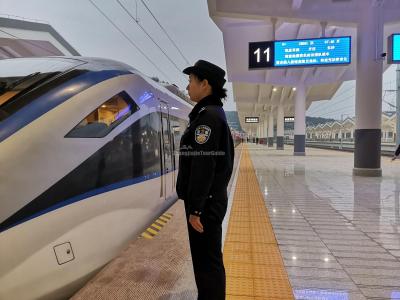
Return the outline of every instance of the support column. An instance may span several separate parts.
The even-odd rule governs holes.
[[[357,69],[355,110],[356,116],[355,142],[354,163],[353,175],[378,177],[382,175],[381,164],[381,122],[382,100],[382,78],[383,64],[380,56],[383,51],[383,26],[382,9],[383,1],[371,0],[366,2],[360,14],[360,19],[357,32]]]
[[[268,143],[268,120],[264,120],[263,124],[264,132],[264,139],[266,146]]]
[[[277,114],[277,137],[276,144],[277,142],[276,149],[279,150],[284,150],[284,115],[283,106],[281,103],[278,107]]]
[[[263,123],[264,122],[260,123],[261,138],[261,143],[265,144],[264,143],[264,139],[265,135]]]
[[[305,156],[305,113],[306,91],[306,86],[299,86],[296,88],[295,101],[295,113],[294,136],[294,156]]]
[[[274,121],[273,116],[272,109],[271,107],[271,112],[269,114],[268,135],[268,147],[273,147],[273,142],[274,130],[273,132],[274,126]]]

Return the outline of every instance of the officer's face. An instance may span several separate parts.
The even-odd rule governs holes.
[[[211,88],[209,85],[207,80],[204,80],[200,81],[194,74],[190,74],[189,77],[189,83],[186,89],[187,89],[190,99],[195,102],[198,102],[208,95],[210,94],[210,90]]]

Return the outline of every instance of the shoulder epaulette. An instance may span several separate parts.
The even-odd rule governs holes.
[[[199,114],[205,110],[206,110],[206,107],[202,107],[199,111],[198,114]]]

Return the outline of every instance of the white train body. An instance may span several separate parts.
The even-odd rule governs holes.
[[[178,158],[177,153],[180,137],[186,127],[190,105],[166,89],[127,65],[100,59],[78,58],[13,59],[0,62],[0,82],[4,81],[0,96],[0,299],[66,299],[97,271],[114,257],[158,216],[176,201],[175,183],[177,175]],[[30,69],[29,74],[22,73],[25,66]]]

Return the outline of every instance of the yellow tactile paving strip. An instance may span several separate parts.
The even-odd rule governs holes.
[[[224,262],[226,270],[227,284],[227,300],[268,299],[283,299],[287,300],[294,299],[292,290],[273,231],[263,197],[261,193],[252,163],[246,146],[244,146],[236,186],[224,248]]]

